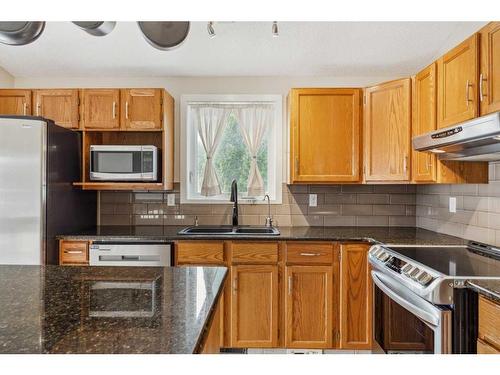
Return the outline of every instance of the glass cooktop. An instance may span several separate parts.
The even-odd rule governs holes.
[[[500,278],[500,260],[495,259],[476,253],[464,247],[391,247],[389,249],[439,272],[448,276],[464,277],[469,278],[479,278],[483,277],[494,278]]]

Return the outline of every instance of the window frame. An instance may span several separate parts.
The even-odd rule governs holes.
[[[283,157],[282,152],[283,142],[283,99],[282,95],[271,95],[267,94],[259,95],[251,95],[243,94],[231,95],[209,94],[197,94],[195,95],[182,95],[180,105],[180,188],[180,204],[228,204],[228,200],[216,199],[210,197],[202,198],[192,198],[188,194],[191,187],[188,181],[188,168],[193,165],[195,157],[191,151],[195,145],[197,138],[193,136],[193,130],[189,123],[189,107],[191,103],[243,104],[250,103],[269,104],[274,106],[274,122],[275,126],[271,130],[272,134],[268,140],[268,146],[271,153],[268,154],[268,161],[274,162],[274,168],[268,164],[268,187],[274,186],[275,192],[275,197],[271,200],[271,204],[282,204],[282,185]],[[239,197],[239,204],[265,204],[264,200]]]

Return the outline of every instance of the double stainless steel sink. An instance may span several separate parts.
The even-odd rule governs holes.
[[[212,235],[216,236],[219,235],[223,236],[228,235],[233,235],[237,236],[239,235],[274,236],[281,235],[278,229],[274,227],[254,226],[235,226],[235,227],[227,225],[217,226],[201,226],[193,226],[187,227],[178,232],[179,235]]]

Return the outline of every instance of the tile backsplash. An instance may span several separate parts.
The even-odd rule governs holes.
[[[489,184],[445,185],[425,185],[417,187],[416,202],[416,226],[443,233],[483,242],[493,245],[500,246],[500,163],[489,163]],[[449,197],[456,197],[456,213],[449,213]]]
[[[398,226],[415,227],[416,187],[412,185],[289,185],[283,184],[282,204],[272,205],[270,211],[277,226]],[[167,193],[157,192],[146,193],[124,192],[100,192],[100,225],[192,225],[197,215],[200,224],[230,224],[231,204],[180,204],[179,191],[179,184],[175,185],[175,206],[167,206]],[[267,214],[267,205],[259,204],[240,204],[240,223],[246,225],[263,225]],[[317,194],[317,207],[308,207],[310,193]]]

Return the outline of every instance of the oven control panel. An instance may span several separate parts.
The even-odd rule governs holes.
[[[420,285],[425,286],[429,285],[435,278],[428,272],[398,257],[393,255],[380,246],[374,246],[370,251],[370,256],[380,262],[386,267]]]

